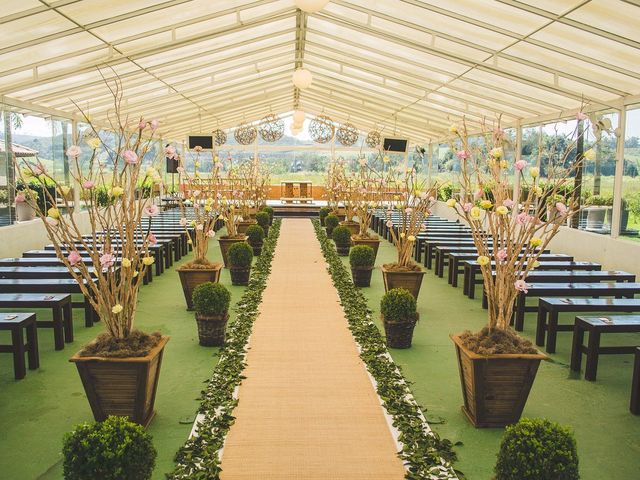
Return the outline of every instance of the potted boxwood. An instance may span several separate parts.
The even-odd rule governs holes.
[[[266,212],[268,214],[269,218],[269,225],[271,225],[273,224],[274,214],[274,210],[272,207],[268,206],[264,206],[261,210],[262,212]]]
[[[268,236],[269,228],[271,224],[272,220],[268,212],[264,211],[260,211],[256,213],[256,219],[257,223],[262,229],[265,237]]]
[[[375,254],[372,248],[367,245],[356,245],[350,249],[349,258],[354,285],[360,287],[369,287],[375,262]]]
[[[233,285],[244,286],[248,285],[250,274],[253,257],[253,251],[250,245],[245,242],[238,243],[234,243],[229,249],[228,255],[229,255],[230,272]]]
[[[475,427],[500,427],[519,421],[541,361],[547,358],[526,339],[521,337],[510,328],[514,305],[519,295],[526,295],[528,287],[526,280],[528,273],[536,267],[538,258],[559,230],[562,223],[577,212],[579,207],[573,200],[568,204],[556,202],[557,217],[550,221],[543,209],[537,208],[543,201],[544,195],[553,196],[566,191],[566,186],[572,182],[576,167],[581,169],[582,161],[568,162],[573,142],[560,156],[557,164],[569,167],[548,169],[546,191],[539,186],[540,169],[534,166],[528,168],[525,160],[516,161],[513,167],[520,180],[519,184],[528,188],[526,197],[512,191],[512,184],[506,172],[508,164],[505,148],[512,148],[512,144],[499,127],[484,136],[485,142],[482,148],[470,141],[464,123],[462,128],[452,127],[460,146],[457,156],[460,160],[462,194],[446,201],[469,226],[478,255],[477,261],[481,268],[488,307],[488,325],[478,332],[467,332],[451,336],[456,348],[464,404],[463,411]],[[550,154],[561,152],[556,145],[549,145]],[[584,159],[593,152],[584,152]],[[573,135],[582,135],[577,129]]]
[[[407,348],[411,347],[413,331],[418,320],[417,305],[415,297],[406,289],[399,288],[390,290],[382,297],[381,304],[381,313],[386,339],[387,345],[392,348]]]
[[[75,217],[81,210],[70,208],[66,198],[62,199],[67,215],[62,215],[56,206],[44,210],[37,203],[35,212],[40,217],[58,256],[93,307],[106,330],[69,360],[76,365],[95,419],[102,422],[111,414],[127,416],[134,422],[147,426],[154,416],[154,403],[164,350],[169,338],[158,333],[145,333],[134,329],[138,295],[146,270],[155,262],[147,247],[155,242],[150,221],[143,227],[143,218],[159,216],[160,208],[149,198],[137,199],[136,194],[137,186],[148,182],[161,183],[163,179],[153,166],[142,167],[142,159],[156,142],[154,122],[140,122],[135,132],[130,131],[130,123],[120,115],[119,101],[115,101],[116,125],[121,126],[115,134],[119,150],[113,150],[113,145],[105,146],[99,138],[90,138],[83,146],[73,145],[66,151],[86,199],[84,212],[89,216],[90,223],[106,233],[83,239],[82,222]],[[24,166],[28,169],[31,177],[43,183],[43,192],[47,197],[46,205],[55,205],[55,200],[47,185],[55,185],[54,192],[63,188],[41,163],[20,165],[17,158],[17,169],[24,181]],[[96,159],[101,147],[113,152],[109,164],[109,176],[103,173],[104,165]],[[105,205],[97,204],[98,187],[106,188],[108,198]],[[82,149],[92,150],[91,158],[80,167]],[[136,235],[143,228],[147,233],[139,243]],[[80,242],[78,250],[68,249],[75,241]],[[91,264],[86,264],[81,260],[85,255],[91,258]]]
[[[495,468],[496,480],[539,480],[546,479],[569,480],[579,480],[579,476],[577,448],[575,438],[569,429],[546,419],[529,419],[523,418],[516,424],[507,426],[501,443]]]
[[[327,236],[331,238],[333,230],[333,229],[337,227],[339,223],[339,219],[337,215],[333,214],[329,214],[325,219],[325,225]]]
[[[63,441],[63,473],[65,480],[85,480],[89,479],[112,480],[151,480],[157,454],[156,450],[153,445],[152,438],[141,426],[131,422],[123,417],[109,416],[103,422],[85,423],[77,425],[72,432],[66,434]]]
[[[326,206],[319,209],[319,219],[322,227],[326,226],[325,225],[325,220],[328,215],[332,212],[332,208]]]
[[[250,225],[246,231],[247,241],[253,249],[254,256],[259,256],[261,253],[265,235],[265,233],[262,228],[258,225]]]
[[[348,255],[351,243],[351,231],[346,227],[342,225],[337,226],[339,227],[334,228],[332,234],[332,238],[335,243],[337,252],[339,255],[344,256]]]
[[[228,311],[231,298],[230,293],[224,285],[217,283],[208,282],[200,285],[195,288],[193,294],[193,302],[198,330],[199,344],[203,346],[223,346],[225,341],[226,327],[229,318]]]

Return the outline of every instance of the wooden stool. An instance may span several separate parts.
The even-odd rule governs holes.
[[[2,313],[0,316],[0,330],[10,330],[12,337],[12,345],[0,345],[0,352],[5,353],[13,353],[15,379],[22,379],[26,376],[25,360],[24,356],[26,351],[28,355],[28,365],[31,370],[39,368],[39,360],[37,334],[36,313]],[[27,343],[25,344],[24,340],[23,329],[26,330]]]

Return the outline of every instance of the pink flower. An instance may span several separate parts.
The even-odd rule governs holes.
[[[115,262],[115,258],[113,254],[109,253],[105,253],[100,256],[99,260],[103,270],[104,271],[113,266]]]
[[[516,220],[519,225],[525,225],[531,221],[533,217],[532,217],[528,214],[525,212],[521,212],[521,213],[517,215]]]
[[[209,229],[206,235],[207,237],[212,238],[215,236],[215,231],[210,229],[210,231]]]
[[[588,118],[586,114],[584,112],[580,111],[578,113],[577,111],[576,118],[578,120],[586,120]]]
[[[494,128],[493,133],[494,137],[497,139],[501,138],[504,136],[505,132],[502,128],[496,127],[498,128]]]
[[[45,218],[45,221],[52,227],[57,227],[59,223],[60,222],[56,219],[48,216],[48,217]]]
[[[201,231],[203,231],[204,226],[202,225],[204,224],[197,224],[196,226],[196,230]]]
[[[430,195],[429,200],[430,202],[434,202],[435,201],[435,197],[431,196]]]
[[[561,202],[557,202],[555,205],[556,210],[561,214],[563,215],[567,213],[568,212],[568,208],[565,204]]]
[[[87,180],[83,182],[82,187],[85,189],[91,189],[95,187],[95,182],[90,180]]]
[[[44,172],[45,174],[45,168],[42,166],[33,166],[32,169],[32,173],[37,176],[42,175]]]
[[[131,164],[136,164],[138,161],[138,156],[135,151],[129,150],[125,150],[122,155],[126,163]]]
[[[405,213],[407,214],[411,214],[413,210],[413,209],[409,207],[405,209]]]
[[[76,250],[70,252],[67,258],[68,261],[71,266],[74,266],[82,260],[81,256]]]
[[[15,202],[17,203],[21,203],[25,202],[26,198],[24,193],[20,192],[21,193],[16,194],[15,198]]]
[[[185,169],[182,167],[180,166],[176,168],[177,172],[181,174],[182,173],[184,173]]]
[[[146,128],[147,124],[148,123],[141,119],[138,125],[138,127],[140,130],[144,130]]]
[[[143,212],[146,216],[151,217],[155,217],[159,215],[160,211],[159,207],[155,204],[151,204],[144,207]]]
[[[515,281],[514,286],[517,291],[525,293],[525,294],[528,293],[528,286],[525,280],[520,279]]]
[[[463,208],[464,212],[468,212],[473,208],[473,204],[469,202],[468,202],[464,204],[462,208]]]
[[[505,249],[501,249],[496,252],[496,257],[498,261],[503,262],[505,261],[507,257],[507,253]]]
[[[484,193],[482,189],[478,189],[474,194],[474,199],[476,199],[477,200],[482,198]]]
[[[466,159],[470,157],[470,153],[466,150],[456,151],[456,155],[460,160]]]
[[[151,121],[149,124],[152,131],[156,131],[159,126],[159,124],[158,120],[154,120],[156,119],[152,120]]]
[[[519,160],[514,163],[514,167],[516,171],[522,171],[527,165],[527,161],[523,160]]]
[[[420,195],[420,199],[422,200],[426,200],[427,198],[427,194],[426,192],[422,192]]]
[[[503,206],[508,207],[506,208],[511,208],[514,206],[515,202],[511,199],[505,199],[503,202]]]
[[[82,152],[79,146],[75,145],[72,145],[67,149],[66,154],[69,157],[76,157],[80,156]]]
[[[183,227],[187,225],[187,219],[185,217],[181,217],[183,218],[180,218],[179,222],[182,227],[183,225]]]
[[[176,153],[176,150],[174,146],[169,145],[169,146],[165,148],[165,155],[170,158],[174,158]]]
[[[393,222],[390,220],[386,222],[386,226],[389,228],[392,228],[393,226]]]
[[[150,232],[147,237],[147,240],[150,245],[156,245],[157,243],[157,239],[155,235],[151,232]]]

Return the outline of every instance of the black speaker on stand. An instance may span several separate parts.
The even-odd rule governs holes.
[[[172,190],[171,195],[175,197],[175,190],[174,175],[178,172],[179,160],[175,158],[166,157],[166,172],[171,174],[172,182]]]

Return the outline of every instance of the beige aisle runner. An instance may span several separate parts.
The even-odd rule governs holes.
[[[239,404],[234,411],[236,422],[230,429],[222,455],[222,480],[242,479],[399,480],[404,479],[404,470],[378,398],[361,360],[330,277],[311,222],[307,219],[285,219],[282,224],[269,279],[252,333],[245,372],[246,378],[239,388]]]

